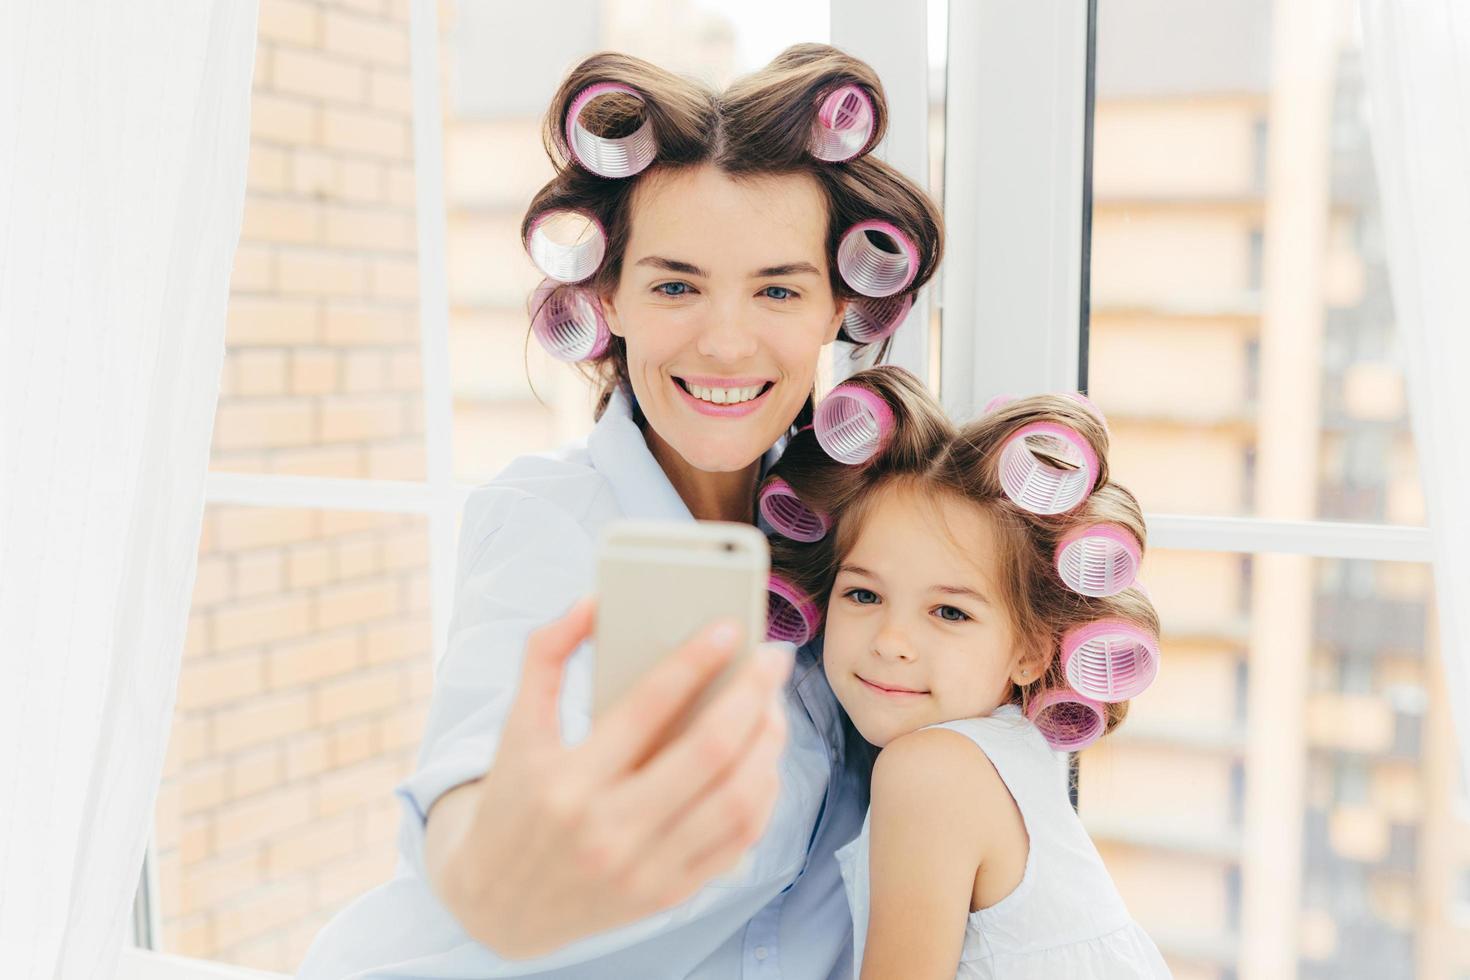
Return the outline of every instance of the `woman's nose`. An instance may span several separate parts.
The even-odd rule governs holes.
[[[710,315],[699,335],[696,346],[699,354],[712,360],[735,364],[748,360],[756,353],[757,345],[755,333],[748,325],[744,324],[741,312],[729,304],[715,304],[711,310]]]

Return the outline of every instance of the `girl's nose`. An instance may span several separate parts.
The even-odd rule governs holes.
[[[726,304],[717,304],[712,309],[709,317],[699,335],[696,346],[698,353],[715,361],[736,364],[747,361],[756,353],[757,343],[754,331],[742,323],[743,318],[739,311]]]
[[[914,651],[905,632],[892,623],[886,623],[875,636],[873,643],[874,653],[882,658],[908,662],[914,660]]]

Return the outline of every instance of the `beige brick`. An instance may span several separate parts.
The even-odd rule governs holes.
[[[212,833],[213,820],[211,816],[206,815],[185,821],[182,827],[179,851],[181,862],[186,865],[192,865],[208,859],[213,854]]]
[[[388,390],[405,391],[421,391],[423,386],[422,365],[420,353],[416,349],[393,351],[390,357],[385,385]]]
[[[410,20],[411,15],[410,6],[410,0],[387,0],[387,14],[389,18],[397,22],[406,23]],[[452,7],[445,11],[445,4],[440,4],[440,21],[441,25],[452,21],[454,11]]]
[[[412,163],[401,166],[389,166],[386,175],[385,202],[391,205],[411,210],[416,206],[416,179]]]
[[[370,281],[371,295],[375,298],[389,300],[416,301],[418,297],[417,259],[396,259],[376,257],[371,260]]]
[[[381,844],[391,845],[395,839],[402,815],[401,805],[397,799],[390,796],[377,803],[366,806],[359,812],[359,821],[361,828],[361,839],[365,850]]]
[[[343,580],[359,578],[377,574],[382,570],[381,545],[378,535],[343,541],[337,545],[337,565],[339,578]]]
[[[272,453],[268,471],[277,474],[302,475],[342,478],[365,478],[368,474],[361,447],[355,446],[294,449],[277,449]]]
[[[315,406],[304,400],[270,400],[263,401],[223,402],[218,406],[213,434],[214,449],[225,452],[236,450],[308,445],[314,441]]]
[[[271,932],[293,921],[312,907],[312,889],[308,880],[294,880],[270,886],[215,911],[214,920],[215,939],[222,948],[229,948]]]
[[[253,67],[252,92],[269,91],[272,87],[272,65],[274,54],[274,46],[259,40],[256,47],[256,54]]]
[[[176,907],[176,913],[184,917],[215,908],[222,903],[259,885],[262,879],[259,856],[253,850],[249,853],[233,855],[204,862],[183,869]]]
[[[155,833],[162,837],[175,839],[181,836],[181,790],[178,778],[161,782],[155,795],[154,808]]]
[[[413,314],[400,309],[390,309],[364,304],[329,300],[326,304],[324,316],[324,342],[336,346],[387,345],[416,340]]]
[[[328,206],[325,211],[324,241],[331,246],[359,251],[368,250],[405,253],[414,253],[416,246],[416,231],[412,215],[399,211],[384,210],[380,207],[369,208],[338,206]]]
[[[247,192],[252,193],[260,192],[275,193],[285,190],[287,186],[287,151],[260,143],[252,142],[249,150],[247,180]]]
[[[320,441],[324,443],[373,439],[393,438],[401,434],[403,427],[401,400],[399,396],[324,397],[320,407],[321,415]]]
[[[426,727],[427,705],[408,707],[401,707],[377,721],[379,751],[386,752],[418,746],[421,742]]]
[[[335,577],[335,549],[326,544],[314,544],[291,549],[287,557],[287,571],[288,587],[295,590],[324,583]]]
[[[287,829],[305,824],[312,819],[311,797],[312,789],[306,786],[284,788],[248,799],[223,805],[218,812],[215,830],[217,849],[223,854],[243,846],[267,840]]]
[[[176,716],[171,732],[169,752],[176,754],[179,767],[185,767],[205,758],[209,753],[208,723],[205,718]]]
[[[320,815],[325,818],[337,815],[391,795],[393,787],[404,777],[399,764],[379,760],[329,772],[321,776],[318,785],[318,802]]]
[[[414,435],[423,436],[425,423],[423,398],[420,392],[411,392],[403,399],[403,415],[405,432]]]
[[[426,570],[421,572],[416,572],[409,575],[406,586],[406,603],[405,610],[409,612],[426,612],[430,609],[432,590],[430,573]]]
[[[384,390],[385,384],[387,358],[384,351],[368,349],[348,351],[342,355],[343,365],[342,390],[347,393],[361,394],[366,393],[379,394]]]
[[[329,199],[339,196],[342,182],[342,160],[334,155],[307,147],[297,146],[290,149],[288,161],[289,187],[293,194],[316,199]]]
[[[412,673],[409,679],[409,701],[413,703],[422,700],[427,700],[432,693],[433,677],[431,671],[425,670]]]
[[[204,958],[215,952],[216,948],[212,930],[212,923],[208,916],[198,916],[188,921],[167,920],[166,933],[168,937],[165,948],[172,954],[189,957]]]
[[[410,158],[409,128],[406,122],[374,113],[327,105],[320,112],[320,137],[317,144],[330,149],[362,154],[382,160],[403,161]]]
[[[394,570],[423,567],[427,566],[430,554],[426,525],[420,521],[414,524],[384,536],[382,544],[383,550],[383,561],[385,569]]]
[[[318,241],[321,216],[319,207],[312,202],[289,198],[274,198],[252,195],[247,197],[242,218],[241,241],[248,242],[309,244]],[[279,280],[283,258],[277,255],[275,274]]]
[[[277,264],[278,287],[282,294],[321,296],[361,296],[367,293],[369,280],[366,261],[362,258],[337,251],[300,248],[284,248],[278,253]]]
[[[221,754],[274,741],[308,729],[312,724],[310,700],[306,692],[286,692],[272,695],[263,695],[236,707],[222,709],[211,719],[212,743],[216,752]]]
[[[224,766],[218,762],[206,761],[186,769],[179,778],[179,816],[185,816],[218,806],[225,799]]]
[[[405,27],[399,25],[328,10],[324,13],[323,47],[327,50],[343,56],[383,65],[406,67],[408,63],[408,33]]]
[[[281,96],[256,91],[251,98],[250,129],[252,139],[281,144],[315,143],[323,127],[322,112],[317,106],[297,98]]]
[[[283,779],[282,751],[279,745],[271,745],[235,757],[226,765],[226,795],[228,800],[236,800],[280,787]]]
[[[260,693],[264,688],[259,654],[247,653],[229,657],[213,657],[189,661],[183,664],[180,673],[177,705],[179,710],[192,711],[240,701]]]
[[[361,663],[361,642],[354,632],[340,631],[335,633],[313,636],[303,641],[282,645],[266,654],[265,672],[270,689],[275,690],[304,686],[323,678],[338,676],[355,670]]]
[[[337,58],[328,57],[312,51],[289,48],[283,48],[276,52],[273,67],[273,87],[278,91],[330,102],[360,103],[367,94],[367,71],[359,65]]]
[[[377,530],[392,526],[392,520],[384,514],[371,511],[323,511],[321,515],[321,537],[330,537],[370,530]]]
[[[320,37],[320,12],[317,4],[303,0],[261,0],[258,18],[258,32],[261,38],[284,41],[309,46],[317,44]]]
[[[431,641],[428,621],[419,618],[395,620],[365,628],[362,635],[366,664],[371,665],[403,661],[414,663],[427,663]]]
[[[225,559],[217,555],[198,559],[191,603],[191,607],[195,608],[213,605],[231,596],[232,571],[230,563]]]
[[[370,73],[368,102],[373,107],[382,111],[411,117],[413,107],[411,77],[407,71],[393,71],[382,69],[373,69]]]
[[[213,652],[212,639],[212,614],[196,612],[191,615],[186,631],[184,653],[184,658],[194,658],[207,655]]]
[[[390,618],[397,614],[400,605],[398,585],[392,580],[380,579],[358,584],[350,584],[322,590],[316,598],[316,620],[320,629],[326,630],[340,626]]]
[[[271,248],[258,245],[241,244],[237,247],[234,258],[230,281],[231,292],[269,292],[274,284],[274,257]]]
[[[263,450],[245,451],[226,451],[216,448],[211,451],[210,469],[215,471],[241,473],[261,473],[266,472],[270,455]]]
[[[342,162],[341,172],[340,197],[345,201],[357,203],[380,203],[385,200],[384,175],[385,165],[375,160],[356,158],[345,158]]]
[[[308,778],[326,770],[328,766],[328,753],[325,734],[312,731],[303,734],[288,741],[285,746],[285,772],[287,781],[296,781]]]
[[[379,713],[399,703],[402,699],[401,677],[395,672],[378,671],[347,677],[321,685],[315,692],[318,724],[325,726],[346,719]]]
[[[233,348],[248,346],[270,346],[314,343],[318,337],[318,311],[315,301],[287,300],[271,297],[239,297],[231,296],[227,313],[227,343]]]
[[[297,349],[290,352],[289,383],[291,391],[296,394],[321,394],[336,390],[340,381],[339,358],[335,351],[318,349],[310,350]]]
[[[427,472],[426,449],[420,441],[390,445],[373,444],[367,448],[367,476],[374,479],[403,480],[425,480]]]
[[[270,877],[279,878],[314,869],[346,856],[359,849],[355,814],[348,813],[332,818],[317,818],[304,827],[287,831],[266,843],[263,855],[263,867]]]
[[[280,593],[284,588],[284,556],[278,551],[269,550],[239,555],[236,560],[236,595],[242,598],[252,598],[267,594]]]
[[[373,757],[378,752],[376,723],[370,719],[362,719],[337,726],[328,732],[328,756],[332,767],[338,768],[346,767]]]
[[[258,397],[287,394],[287,353],[279,350],[266,350],[246,349],[229,352],[227,359],[235,369],[236,377],[234,395],[244,397]]]

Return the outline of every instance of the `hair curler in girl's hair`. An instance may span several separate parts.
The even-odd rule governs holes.
[[[813,157],[826,162],[844,162],[859,156],[868,149],[875,130],[876,114],[870,97],[859,85],[847,84],[832,91],[824,98],[812,129],[809,150]]]
[[[577,283],[586,280],[596,272],[604,257],[606,245],[606,233],[596,217],[584,211],[567,209],[556,209],[543,212],[533,221],[524,244],[529,255],[544,276],[562,283]]]
[[[1015,504],[1036,514],[1050,515],[1070,511],[1087,498],[1096,483],[1099,473],[1098,459],[1089,442],[1068,426],[1050,422],[1035,422],[1024,425],[1010,435],[1001,453],[999,479],[1003,489]],[[1037,450],[1072,465],[1059,466],[1039,455]]]
[[[1107,597],[1117,594],[1135,583],[1141,560],[1141,550],[1133,534],[1123,527],[1113,523],[1096,523],[1078,528],[1066,534],[1058,544],[1054,557],[1055,566],[1063,582],[1074,591],[1090,597]]]
[[[893,430],[894,422],[892,409],[880,395],[858,385],[842,384],[831,391],[816,408],[814,428],[817,441],[828,456],[839,462],[854,465],[867,462],[881,449]]]
[[[836,260],[839,273],[848,286],[861,295],[876,298],[888,297],[902,291],[915,279],[919,266],[919,254],[916,246],[906,234],[890,222],[878,220],[858,222],[846,231],[839,242]],[[870,238],[870,232],[885,235],[893,242],[893,249],[882,248]]]
[[[571,103],[565,123],[567,144],[575,160],[589,171],[607,178],[624,178],[639,173],[652,162],[658,150],[650,121],[646,115],[635,132],[622,137],[606,137],[594,134],[583,125],[581,119],[582,111],[595,99],[615,93],[627,94],[643,103],[643,96],[630,86],[611,82],[601,82],[589,86],[581,91]]]
[[[829,519],[806,505],[786,481],[778,476],[768,481],[759,494],[758,503],[760,512],[772,527],[787,538],[800,542],[809,543],[821,540],[830,531],[831,523]]]
[[[575,361],[598,357],[608,349],[611,335],[598,300],[584,289],[545,279],[537,288],[531,298],[532,331],[547,353],[558,360]]]
[[[768,615],[767,640],[785,641],[800,647],[816,635],[821,623],[821,612],[812,600],[778,573],[771,573],[768,583]]]
[[[1061,662],[1063,673],[1071,687],[1080,694],[1108,703],[1129,700],[1144,691],[1156,677],[1159,665],[1159,650],[1156,638],[1127,620],[1110,618],[1096,621],[1070,630],[1062,637]]]
[[[898,296],[881,298],[859,297],[849,300],[843,320],[843,332],[849,341],[856,344],[866,344],[881,341],[893,333],[902,324],[914,302],[914,294],[910,292]]]
[[[1027,716],[1041,732],[1053,749],[1068,751],[1078,751],[1090,745],[1102,735],[1106,728],[1106,707],[1100,702],[1066,688],[1051,688],[1042,692],[1032,700],[1026,711]]]

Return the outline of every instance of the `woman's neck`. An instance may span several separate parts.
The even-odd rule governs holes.
[[[652,454],[695,519],[754,523],[754,497],[756,482],[760,471],[761,459],[756,460],[742,470],[729,472],[711,472],[697,469],[661,438],[650,425],[644,428],[644,438]]]

